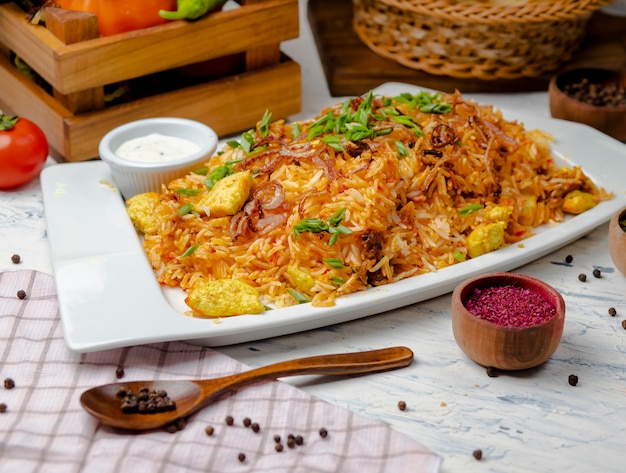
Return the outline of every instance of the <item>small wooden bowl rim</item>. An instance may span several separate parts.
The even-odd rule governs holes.
[[[579,75],[581,78],[586,76],[585,72],[591,74],[602,74],[606,75],[606,79],[598,82],[616,82],[623,85],[626,81],[626,75],[617,70],[588,67],[590,68],[570,69],[556,75],[551,78],[548,87],[549,93],[566,103],[586,111],[610,113],[621,113],[626,112],[626,105],[595,105],[584,102],[570,96],[562,89],[563,81],[570,76]],[[576,81],[566,81],[566,83],[573,83]]]

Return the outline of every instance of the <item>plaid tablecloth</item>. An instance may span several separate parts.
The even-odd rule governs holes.
[[[67,349],[63,337],[53,279],[49,274],[33,271],[0,272],[0,380],[14,380],[14,387],[0,385],[0,471],[1,473],[60,472],[240,472],[383,472],[437,472],[442,459],[419,443],[400,434],[389,427],[318,399],[287,383],[278,381],[259,384],[240,390],[190,417],[187,426],[173,434],[164,430],[141,433],[119,431],[103,426],[81,408],[79,398],[83,391],[94,386],[121,380],[196,379],[228,375],[248,369],[244,364],[208,348],[180,342],[152,344],[78,355]],[[304,443],[293,448],[286,446],[288,434],[303,436]],[[241,422],[247,417],[260,425],[258,434]],[[284,446],[282,453],[275,450],[275,435],[279,435]],[[206,426],[214,427],[214,435],[206,435]],[[226,416],[234,417],[234,425],[227,426]],[[325,439],[319,433],[321,427],[329,432]],[[19,298],[18,291],[24,291],[25,297]]]

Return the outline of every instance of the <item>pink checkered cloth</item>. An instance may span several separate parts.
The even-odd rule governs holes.
[[[69,352],[63,339],[53,278],[45,273],[33,271],[0,272],[0,379],[12,378],[16,384],[13,390],[0,386],[0,403],[7,407],[0,415],[0,472],[85,472],[241,472],[321,472],[362,473],[377,472],[438,472],[442,459],[419,443],[400,434],[385,424],[356,415],[350,411],[324,402],[289,384],[278,381],[259,384],[241,390],[191,416],[186,427],[175,433],[160,431],[137,433],[122,432],[103,426],[81,408],[79,398],[83,391],[94,386],[117,381],[116,368],[124,366],[124,379],[197,379],[228,375],[248,369],[245,365],[208,348],[179,342],[153,344],[82,354]],[[304,444],[290,449],[285,445],[289,433],[303,436]],[[241,423],[246,416],[261,425],[258,434]],[[282,452],[275,452],[274,435],[280,435],[285,446]],[[229,415],[235,419],[234,426],[227,426],[224,419]],[[206,435],[205,428],[210,425],[215,428],[212,436]],[[329,432],[325,439],[318,434],[321,427]],[[27,296],[21,300],[16,294],[23,289]],[[246,455],[240,462],[239,453]]]

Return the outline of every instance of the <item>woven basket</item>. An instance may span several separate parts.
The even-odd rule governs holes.
[[[458,0],[353,0],[354,13],[353,26],[360,39],[378,55],[394,60],[405,66],[433,74],[464,78],[476,78],[490,80],[539,76],[555,69],[570,59],[584,38],[586,25],[592,13],[613,0],[486,0],[480,1]]]

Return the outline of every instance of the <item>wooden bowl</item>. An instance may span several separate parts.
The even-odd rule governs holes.
[[[609,243],[609,249],[611,257],[616,267],[622,274],[626,276],[626,229],[620,225],[620,222],[626,222],[626,206],[619,211],[615,213],[611,219],[609,226],[609,233],[608,237]]]
[[[487,274],[471,278],[456,287],[452,295],[452,326],[455,340],[464,353],[471,359],[482,366],[497,368],[501,370],[522,370],[537,366],[549,359],[557,349],[563,332],[565,315],[565,303],[559,292],[544,282],[528,276],[512,273],[501,272]],[[475,289],[483,289],[510,285],[529,290],[541,295],[555,308],[555,314],[544,322],[523,327],[503,325],[480,318],[467,309],[466,304]]]
[[[565,92],[566,88],[574,84],[579,84],[585,79],[591,83],[603,86],[607,84],[616,84],[626,87],[626,75],[621,72],[609,69],[591,68],[582,68],[565,71],[551,78],[548,89],[550,109],[552,117],[586,124],[608,135],[621,141],[626,140],[626,105],[595,105],[574,98]]]

